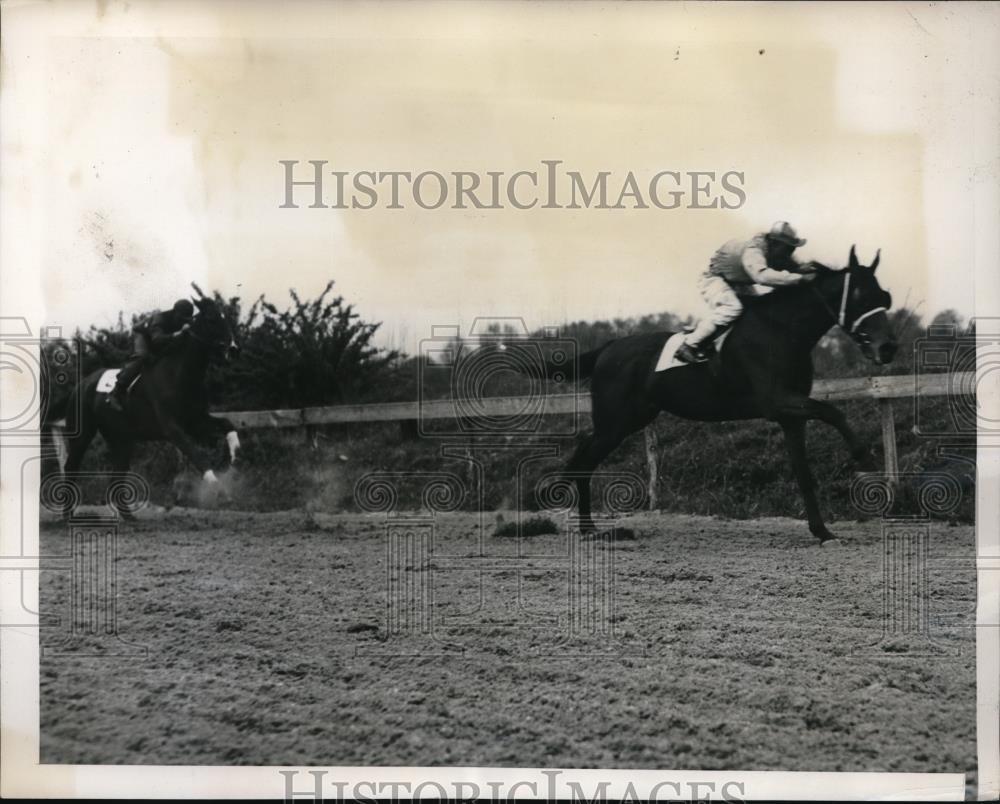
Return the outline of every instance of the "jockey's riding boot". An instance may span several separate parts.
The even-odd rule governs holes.
[[[700,351],[686,342],[682,342],[675,354],[675,358],[680,361],[686,363],[691,364],[704,361],[705,357]]]
[[[715,341],[724,333],[730,329],[731,323],[726,323],[728,324],[716,325],[714,330],[704,343],[703,350],[715,352],[716,350],[716,346]]]

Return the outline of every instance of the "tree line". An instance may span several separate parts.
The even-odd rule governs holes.
[[[453,376],[440,357],[475,349],[474,342],[456,336],[434,355],[409,355],[375,343],[380,324],[365,321],[353,305],[334,292],[333,280],[313,299],[304,299],[292,289],[283,308],[261,296],[247,306],[239,296],[224,297],[217,291],[211,294],[229,321],[241,350],[237,359],[211,365],[208,377],[208,392],[214,408],[236,410],[291,408],[359,402],[411,401],[420,393],[427,399],[450,395]],[[813,354],[818,379],[876,374],[909,374],[922,362],[919,344],[932,331],[936,342],[947,342],[967,336],[962,317],[952,309],[939,313],[925,326],[912,308],[893,311],[889,317],[901,345],[895,363],[880,368],[868,362],[844,332],[834,327],[819,343]],[[43,345],[43,397],[56,407],[71,390],[67,377],[85,376],[96,369],[121,366],[132,350],[132,328],[153,310],[126,316],[120,313],[115,325],[78,330],[73,338],[48,340]],[[559,329],[559,340],[572,340],[580,354],[615,338],[630,334],[680,329],[694,322],[670,312],[644,316],[568,323]],[[505,371],[490,387],[490,394],[523,393],[525,380]],[[948,370],[949,364],[921,366],[921,370]],[[490,334],[520,337],[494,327]],[[544,341],[545,333],[541,329],[530,336]]]

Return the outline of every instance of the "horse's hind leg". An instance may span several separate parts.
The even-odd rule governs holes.
[[[617,433],[595,431],[581,441],[566,467],[566,474],[574,479],[578,490],[578,507],[581,531],[592,532],[597,529],[592,519],[591,502],[591,484],[593,472],[608,455],[622,442],[625,436]]]
[[[127,474],[130,468],[133,451],[133,443],[127,440],[117,441],[109,442],[109,450],[111,454],[112,470],[111,480],[107,492],[107,502],[110,507],[118,512],[123,519],[134,519],[134,514],[128,501],[142,498],[141,490],[130,488]]]
[[[63,480],[70,485],[71,489],[61,513],[64,519],[68,519],[75,511],[75,501],[82,498],[78,475],[85,454],[96,433],[96,427],[88,421],[81,421],[79,431],[67,437],[67,457],[62,469]]]
[[[97,431],[95,426],[89,423],[82,423],[79,431],[67,437],[67,457],[63,469],[64,473],[74,473],[78,471],[84,456]]]

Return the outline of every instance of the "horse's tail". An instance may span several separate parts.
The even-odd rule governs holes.
[[[515,362],[518,371],[534,379],[545,380],[552,380],[563,383],[570,383],[589,378],[593,373],[598,357],[611,342],[611,341],[596,349],[581,354],[574,360],[567,360],[564,354],[559,360],[550,355],[544,359],[544,363],[540,364],[536,356],[529,356]],[[516,350],[516,346],[505,347]]]
[[[70,404],[71,399],[77,394],[76,388],[68,393],[56,396],[48,392],[48,389],[43,389],[43,398],[42,425],[42,429],[48,429],[54,426],[58,421],[66,418],[67,412],[76,406]]]
[[[613,341],[609,341],[596,349],[583,353],[578,357],[575,376],[572,379],[577,381],[588,378],[592,375],[598,358],[603,352]]]

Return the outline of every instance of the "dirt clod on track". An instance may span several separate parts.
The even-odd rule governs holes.
[[[255,514],[176,510],[121,525],[117,543],[117,641],[70,633],[68,628],[42,628],[41,757],[42,763],[345,765],[439,765],[739,769],[806,771],[975,771],[974,529],[931,523],[925,576],[932,640],[917,632],[883,634],[883,539],[880,521],[835,523],[841,545],[823,550],[800,522],[783,519],[725,521],[689,516],[642,514],[626,520],[634,539],[579,539],[565,533],[495,539],[493,518],[460,513],[423,517],[295,513]],[[70,622],[72,581],[65,570],[41,575],[42,613]],[[42,554],[70,555],[66,525],[42,523]],[[904,605],[905,578],[886,599]],[[491,558],[477,558],[482,543]]]

